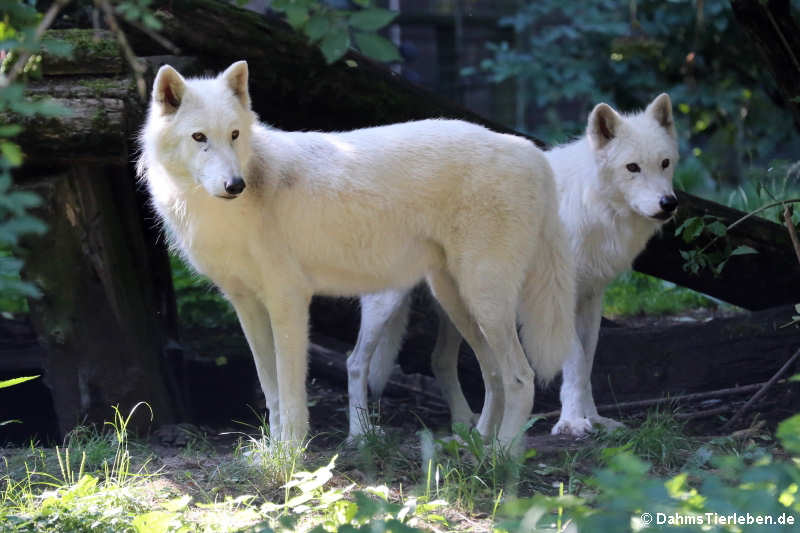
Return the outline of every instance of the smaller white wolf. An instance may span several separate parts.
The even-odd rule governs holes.
[[[590,379],[600,326],[604,290],[610,281],[627,269],[662,223],[673,215],[678,203],[672,188],[672,176],[678,157],[677,141],[669,95],[661,94],[650,103],[644,112],[633,115],[620,115],[605,103],[598,104],[589,115],[586,135],[577,141],[556,147],[544,153],[553,168],[558,193],[559,215],[567,231],[576,265],[577,276],[576,327],[583,348],[575,347],[563,367],[563,381],[560,393],[562,405],[561,415],[552,432],[581,436],[597,424],[613,427],[620,423],[599,415],[593,398]],[[409,291],[394,291],[361,296],[362,318],[357,344],[348,361],[350,400],[350,438],[362,434],[367,386],[364,368],[369,367],[369,387],[375,395],[380,396],[393,368],[405,331],[409,309]],[[437,340],[432,356],[432,368],[449,405],[453,422],[471,423],[474,416],[465,399],[457,378],[457,358],[461,338],[445,316],[441,312]]]
[[[516,317],[521,316],[527,353],[541,380],[553,377],[578,341],[574,327],[574,269],[565,233],[557,214],[552,170],[540,150],[524,138],[495,133],[476,125],[454,120],[427,120],[341,133],[285,132],[259,123],[249,101],[247,64],[242,60],[212,79],[185,79],[170,66],[162,66],[156,77],[147,120],[142,132],[139,168],[172,243],[198,271],[208,276],[232,302],[251,349],[267,404],[272,438],[296,443],[305,437],[308,427],[306,388],[309,301],[314,294],[350,296],[390,289],[406,290],[423,279],[477,354],[488,386],[481,431],[509,445],[533,406],[534,373],[517,336]]]

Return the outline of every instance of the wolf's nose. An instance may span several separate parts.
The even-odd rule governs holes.
[[[225,191],[229,194],[234,195],[238,195],[243,191],[245,187],[245,183],[241,176],[235,176],[230,179],[225,181],[224,184]]]
[[[672,195],[665,195],[660,198],[659,204],[663,211],[668,212],[674,212],[678,205],[678,201],[676,197]]]

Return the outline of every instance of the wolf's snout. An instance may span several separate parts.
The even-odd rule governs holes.
[[[661,197],[659,201],[659,205],[664,212],[671,213],[675,211],[678,205],[678,199],[673,195],[666,195]]]
[[[224,182],[224,187],[226,192],[231,195],[237,195],[241,193],[245,188],[245,183],[242,177],[238,176],[234,176]]]

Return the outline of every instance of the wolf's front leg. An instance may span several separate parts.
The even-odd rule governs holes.
[[[591,372],[594,353],[596,346],[602,312],[602,293],[580,297],[576,309],[576,329],[582,345],[574,347],[564,364],[562,385],[560,390],[561,408],[561,415],[558,422],[552,430],[552,434],[564,434],[576,436],[581,436],[591,431],[592,423],[585,409],[589,404],[594,405],[591,393]]]
[[[598,342],[602,316],[603,291],[601,291],[583,304],[579,303],[577,326],[583,348],[586,371],[589,379],[585,382],[583,392],[580,397],[581,403],[580,407],[583,414],[593,426],[597,425],[602,426],[610,430],[625,426],[621,422],[599,415],[593,396],[592,388],[590,379],[593,366],[593,362]]]
[[[233,305],[252,353],[260,383],[266,399],[266,403],[269,413],[270,435],[275,438],[280,435],[279,393],[277,377],[274,342],[270,320],[266,307],[261,303],[255,295],[244,292],[227,294]]]
[[[308,349],[308,320],[311,295],[297,291],[292,293],[284,292],[271,298],[267,302],[275,343],[281,429],[279,440],[300,446],[308,431],[308,413],[306,384]]]

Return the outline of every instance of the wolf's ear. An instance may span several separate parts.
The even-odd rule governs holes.
[[[676,137],[671,102],[669,95],[665,93],[662,93],[651,102],[646,109],[645,113],[653,117],[661,125],[666,129],[672,137]]]
[[[587,133],[592,145],[596,150],[602,148],[617,135],[619,126],[622,122],[622,118],[615,110],[605,103],[601,103],[596,105],[589,116],[587,128]]]
[[[184,78],[172,67],[168,65],[164,65],[159,70],[155,79],[152,97],[155,102],[159,103],[162,107],[164,114],[171,114],[176,112],[179,107],[184,94],[186,86]]]
[[[242,60],[234,63],[223,72],[221,76],[227,83],[235,95],[246,109],[250,109],[250,100],[248,86],[248,80],[249,74],[247,62]]]

